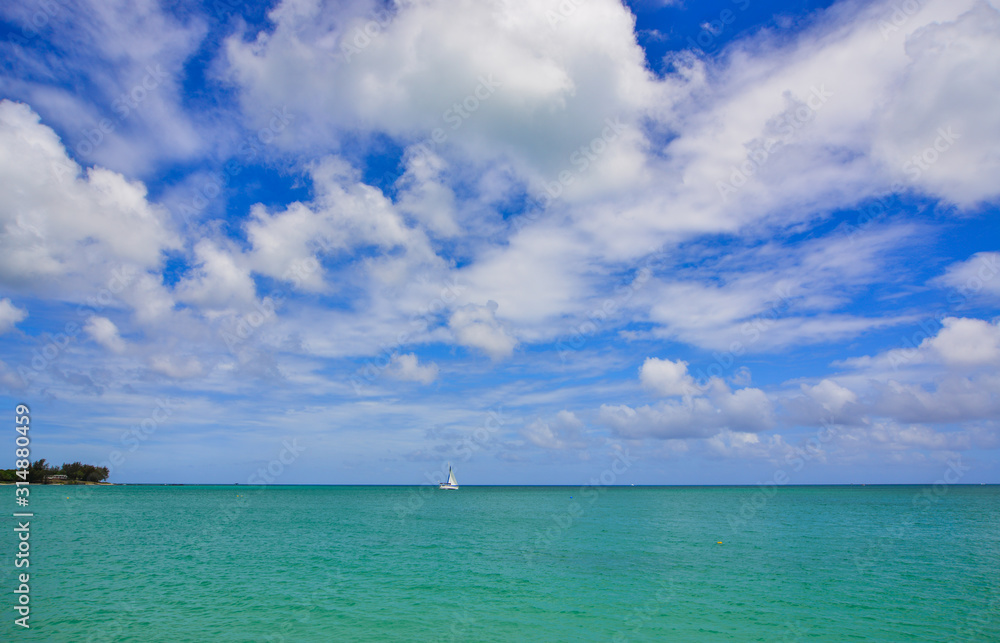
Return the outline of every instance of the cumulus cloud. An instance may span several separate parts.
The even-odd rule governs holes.
[[[206,310],[222,310],[236,308],[244,308],[255,302],[256,288],[248,268],[243,263],[241,254],[224,248],[209,240],[201,240],[195,247],[195,256],[198,262],[191,274],[178,284],[175,290],[178,300],[195,304]]]
[[[873,422],[870,426],[845,429],[841,431],[836,445],[846,449],[852,441],[856,447],[861,444],[867,444],[869,448],[902,452],[918,449],[934,451],[963,451],[972,448],[994,448],[1000,444],[1000,437],[980,427],[972,427],[960,430],[940,431],[919,423],[903,424],[892,421]]]
[[[654,405],[646,405],[635,408],[623,404],[619,405],[604,404],[600,407],[599,416],[601,422],[615,430],[621,437],[634,438],[649,437],[663,439],[706,438],[716,434],[725,429],[744,432],[757,432],[772,428],[774,424],[772,403],[760,388],[744,388],[733,391],[720,379],[712,378],[705,388],[705,395],[663,401]]]
[[[910,347],[892,349],[876,355],[848,359],[836,364],[858,369],[889,371],[893,373],[920,365],[943,365],[963,368],[994,365],[1000,365],[1000,325],[1000,321],[992,323],[980,319],[970,318],[946,317],[941,320],[941,327],[933,334],[933,328],[924,323],[916,336],[920,338],[919,344],[907,337]]]
[[[85,332],[95,341],[109,350],[114,353],[123,353],[126,348],[126,343],[120,336],[117,326],[108,318],[97,316],[92,316],[87,321],[84,327]]]
[[[995,365],[1000,366],[1000,322],[991,323],[978,319],[948,317],[942,320],[943,327],[936,336],[923,341],[920,348],[932,351],[945,365],[970,366]]]
[[[967,299],[984,299],[992,301],[1000,300],[1000,252],[981,252],[975,254],[967,260],[958,262],[948,267],[944,275],[934,280],[934,283],[955,289],[960,297]]]
[[[408,150],[397,201],[365,213],[372,229],[349,233],[299,209],[259,216],[247,227],[258,243],[252,269],[273,276],[283,274],[293,257],[309,258],[305,231],[338,231],[329,238],[373,239],[385,253],[392,243],[407,248],[407,260],[385,261],[373,275],[386,282],[436,261],[425,238],[453,238],[468,227],[465,212],[483,207],[484,184],[470,177],[509,173],[509,186],[529,185],[545,211],[523,213],[503,244],[475,244],[460,274],[480,300],[495,300],[512,335],[530,343],[564,331],[566,319],[587,314],[586,304],[614,286],[594,273],[633,264],[661,244],[700,234],[797,223],[826,210],[850,207],[902,185],[964,205],[990,198],[991,172],[983,149],[967,147],[965,135],[934,166],[969,180],[906,179],[907,145],[927,134],[931,147],[941,124],[955,123],[988,134],[996,129],[990,83],[973,84],[965,100],[931,101],[912,119],[903,114],[916,88],[941,97],[956,64],[976,78],[992,78],[992,7],[970,1],[922,3],[922,10],[886,35],[873,26],[893,12],[892,3],[834,5],[797,36],[777,43],[764,34],[735,42],[715,61],[678,53],[668,73],[657,77],[646,68],[627,8],[610,0],[582,4],[554,29],[546,17],[559,3],[505,3],[487,8],[474,2],[398,4],[375,33],[353,42],[375,10],[364,2],[335,13],[320,4],[282,3],[271,12],[274,30],[228,40],[225,59],[247,106],[286,100],[309,126],[279,144],[323,154],[337,149],[344,133],[384,133]],[[648,286],[652,336],[728,351],[735,341],[753,352],[842,339],[901,322],[901,317],[867,318],[837,312],[855,290],[878,278],[886,252],[902,247],[917,232],[904,226],[808,245],[775,271],[724,271],[706,283],[677,279]],[[615,113],[627,129],[585,168],[570,156],[602,132]],[[500,85],[452,130],[444,118],[493,71]],[[766,333],[747,326],[770,314],[778,282],[792,288],[796,310],[780,311]],[[378,191],[337,179],[345,195],[367,194],[369,205],[384,197]],[[720,194],[718,187],[746,165],[736,199]],[[667,144],[656,150],[646,139],[652,129],[672,132]],[[420,146],[438,126],[447,134],[445,143]],[[408,229],[388,214],[403,214],[414,226]],[[319,289],[320,271],[302,282]],[[935,63],[934,51],[943,46],[946,60]],[[473,56],[452,55],[468,44]],[[572,180],[556,180],[563,169]],[[347,176],[341,168],[326,175]]]
[[[852,391],[828,379],[824,379],[817,385],[810,387],[804,384],[802,386],[803,392],[810,398],[818,403],[825,409],[831,413],[838,414],[842,411],[845,405],[857,402],[857,395]]]
[[[868,425],[875,421],[895,422],[901,424],[940,424],[989,420],[996,418],[1000,409],[1000,326],[980,319],[947,317],[934,335],[923,334],[923,340],[908,348],[896,348],[878,354],[837,362],[849,369],[813,385],[801,384],[801,395],[788,397],[783,403],[786,422],[814,425],[834,423],[856,426]]]
[[[584,448],[586,444],[581,437],[581,432],[584,426],[583,422],[572,412],[564,409],[558,413],[552,421],[545,421],[540,418],[527,425],[521,432],[522,436],[536,446],[547,449],[560,450],[571,448]]]
[[[379,189],[361,182],[358,171],[342,158],[329,156],[312,166],[309,171],[316,197],[308,203],[294,202],[282,210],[270,212],[262,205],[255,206],[244,228],[252,246],[244,262],[255,272],[291,283],[301,290],[317,292],[332,289],[321,262],[326,258],[341,260],[352,255],[360,247],[378,247],[381,255],[364,263],[367,273],[378,281],[373,286],[389,283],[395,284],[421,270],[438,268],[443,264],[431,247],[426,234],[422,229],[408,225],[398,207]]]
[[[876,152],[888,165],[897,179],[963,206],[997,197],[997,184],[991,178],[1000,173],[1000,160],[992,143],[1000,136],[1000,115],[993,107],[1000,99],[1000,87],[991,80],[1000,75],[1000,11],[980,0],[953,19],[928,24],[910,34],[904,42],[908,63],[881,112],[875,145]],[[927,12],[931,16],[943,7],[934,3]],[[922,10],[914,17],[923,22]],[[896,36],[895,32],[885,32],[889,36]]]
[[[436,364],[421,365],[416,354],[411,353],[394,355],[386,372],[390,377],[403,381],[410,381],[425,384],[430,384],[437,378],[439,369]]]
[[[773,436],[763,439],[757,433],[725,430],[707,438],[704,442],[705,449],[710,454],[718,457],[743,460],[750,459],[770,459],[785,446],[781,436]]]
[[[120,294],[121,299],[132,307],[135,320],[141,324],[152,325],[168,320],[175,306],[174,294],[163,284],[162,280],[151,274],[147,273],[136,276]]]
[[[243,89],[245,104],[287,104],[306,123],[294,145],[306,148],[334,148],[343,131],[362,129],[387,133],[404,142],[427,141],[435,153],[459,149],[464,157],[478,160],[503,158],[531,176],[551,178],[568,166],[570,152],[599,134],[608,116],[635,117],[653,105],[659,93],[633,35],[633,18],[627,8],[613,0],[597,0],[577,5],[571,18],[554,29],[546,15],[559,11],[557,0],[538,2],[522,0],[486,4],[471,1],[398,3],[375,36],[365,36],[361,29],[375,16],[374,6],[364,2],[332,12],[325,3],[303,4],[287,0],[270,12],[275,28],[254,38],[232,36],[225,49],[230,72]],[[621,149],[613,164],[626,178],[628,168],[642,163],[633,139],[631,152]],[[429,139],[436,128],[444,137]]]
[[[548,337],[559,326],[565,326],[561,316],[568,314],[578,314],[586,310],[590,289],[588,275],[594,268],[587,261],[590,248],[587,240],[571,230],[553,223],[533,226],[514,234],[506,246],[485,248],[477,257],[477,261],[459,271],[460,277],[479,298],[487,298],[502,305],[502,317],[526,332],[541,337]],[[553,322],[558,320],[558,326],[552,329]]]
[[[689,395],[696,390],[693,379],[688,373],[687,369],[688,363],[680,360],[674,361],[650,357],[646,359],[640,369],[640,381],[644,387],[662,396],[672,396]]]
[[[60,141],[51,129],[41,124],[38,115],[24,104],[3,100],[0,104],[0,190],[6,195],[0,207],[0,283],[15,288],[36,288],[41,291],[68,286],[63,278],[68,277],[79,288],[79,275],[91,275],[92,282],[99,282],[96,271],[107,273],[124,263],[145,268],[157,268],[162,262],[164,249],[179,248],[179,239],[169,226],[166,211],[146,201],[146,187],[140,183],[127,181],[122,175],[100,168],[91,168],[84,173],[76,163],[68,158]]]
[[[770,209],[779,202],[816,203],[816,197],[843,202],[853,198],[845,191],[850,184],[856,196],[883,193],[893,182],[964,205],[997,196],[997,187],[988,183],[997,159],[982,145],[1000,134],[998,117],[987,106],[996,100],[996,87],[981,84],[996,74],[997,10],[983,1],[925,2],[887,35],[874,26],[891,18],[895,3],[840,3],[830,8],[815,26],[792,41],[762,51],[760,38],[738,42],[728,50],[720,83],[709,81],[707,91],[721,91],[712,107],[692,119],[715,129],[694,127],[671,145],[692,158],[686,172],[692,180],[720,181],[738,190],[739,199],[729,198],[734,207],[752,211],[765,204]],[[907,161],[931,147],[934,165],[917,176],[908,170]],[[950,126],[960,138],[938,141],[939,129]],[[915,97],[926,92],[936,98],[910,110]],[[976,142],[969,142],[965,132],[976,132]],[[950,146],[947,152],[934,152],[934,146]],[[836,56],[839,64],[829,65],[830,56]]]
[[[903,382],[891,379],[885,382],[873,382],[864,411],[872,417],[890,418],[903,423],[952,423],[994,419],[1000,411],[1000,377],[993,373],[983,373],[975,376],[941,375],[929,384],[921,381]]]
[[[16,324],[24,320],[28,315],[27,311],[19,308],[14,305],[9,298],[0,299],[0,335],[12,330]]]
[[[185,379],[195,377],[201,374],[203,370],[201,362],[196,357],[190,357],[183,359],[176,356],[162,355],[156,355],[150,358],[149,363],[151,370],[175,379]]]
[[[843,383],[830,386],[803,387],[802,393],[782,400],[782,422],[787,425],[817,426],[838,425],[861,427],[879,421],[889,421],[901,424],[921,423],[931,425],[942,425],[993,420],[1000,411],[1000,378],[990,372],[968,375],[934,371],[923,377],[911,377],[909,381],[900,376],[888,378],[884,373],[843,374],[836,377]],[[833,386],[836,386],[835,404],[828,403]],[[822,394],[816,388],[828,388]]]
[[[943,468],[949,462],[957,462],[956,453],[973,449],[993,449],[1000,445],[1000,435],[986,427],[976,426],[960,429],[938,430],[921,423],[902,423],[891,420],[878,420],[858,426],[828,425],[820,433],[803,440],[778,434],[767,436],[752,433],[725,431],[704,440],[704,449],[709,455],[738,460],[755,459],[772,461],[790,475],[797,476],[801,467],[815,463],[837,466],[912,464],[926,464],[937,460]]]
[[[397,183],[400,193],[398,204],[401,212],[414,218],[422,223],[427,230],[439,237],[448,238],[457,236],[461,231],[457,220],[458,214],[456,207],[457,196],[447,183],[446,174],[448,169],[447,162],[432,152],[424,154],[411,154],[407,161],[407,170]]]
[[[936,462],[943,468],[959,461],[957,453],[974,449],[993,449],[1000,445],[1000,438],[995,431],[983,426],[970,426],[966,428],[939,430],[920,422],[904,423],[888,419],[874,421],[862,426],[839,426],[831,428],[824,444],[815,444],[807,450],[798,449],[796,456],[837,464],[855,465],[876,463],[882,466],[896,464],[920,464]],[[956,471],[962,475],[969,469],[965,467]]]
[[[449,320],[449,327],[460,345],[480,349],[495,360],[510,356],[518,342],[496,318],[498,304],[492,300],[483,306],[469,304],[459,308],[453,312]]]

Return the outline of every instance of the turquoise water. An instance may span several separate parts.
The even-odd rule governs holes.
[[[784,487],[769,491],[751,487],[632,488],[526,487],[464,487],[456,492],[414,487],[31,487],[31,629],[14,627],[13,529],[3,530],[5,605],[0,640],[8,641],[742,641],[1000,641],[1000,487]]]

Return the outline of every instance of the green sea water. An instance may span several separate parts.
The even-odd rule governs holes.
[[[769,490],[753,487],[462,487],[458,492],[414,487],[32,486],[30,548],[31,630],[15,627],[14,520],[8,513],[3,541],[5,600],[0,641],[235,641],[1000,641],[1000,486],[781,487]]]

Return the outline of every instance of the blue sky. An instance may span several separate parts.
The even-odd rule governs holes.
[[[853,2],[463,1],[208,3],[30,1],[0,8],[0,218],[0,399],[33,408],[33,457],[105,464],[116,482],[247,483],[263,469],[274,483],[421,484],[440,479],[450,462],[466,484],[584,484],[615,467],[616,484],[755,484],[780,478],[791,483],[934,482],[959,463],[963,482],[1000,482],[1000,225],[997,221],[1000,167],[1000,8],[989,1]]]

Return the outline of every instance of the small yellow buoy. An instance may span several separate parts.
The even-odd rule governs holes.
[[[717,544],[723,544],[722,541],[717,541]]]

